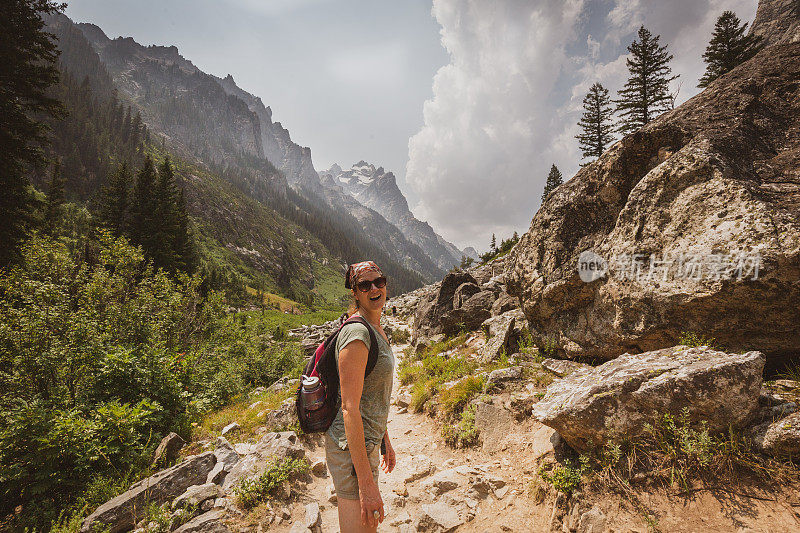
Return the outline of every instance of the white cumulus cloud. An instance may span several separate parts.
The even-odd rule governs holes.
[[[434,0],[432,13],[441,26],[441,42],[450,55],[450,63],[439,70],[433,79],[433,97],[423,105],[424,125],[409,141],[406,181],[420,201],[412,208],[419,219],[428,220],[443,236],[461,247],[471,245],[485,251],[492,233],[505,238],[515,231],[525,231],[538,205],[550,165],[556,163],[567,181],[578,170],[581,158],[576,139],[583,98],[594,81],[602,82],[614,99],[627,78],[626,49],[641,24],[660,37],[675,57],[671,65],[681,84],[678,103],[697,93],[696,83],[704,68],[701,58],[717,17],[727,8],[736,11],[742,21],[752,21],[758,0],[617,0],[605,3],[580,0],[499,0],[488,2],[477,0]]]
[[[435,0],[432,12],[441,26],[442,43],[450,54],[451,62],[436,73],[433,84],[434,97],[423,105],[424,126],[409,142],[409,158],[405,179],[422,200],[414,209],[420,218],[428,220],[448,238],[460,245],[473,244],[485,249],[492,231],[506,237],[532,214],[541,193],[542,175],[555,160],[553,140],[561,131],[558,109],[551,102],[551,94],[568,59],[564,47],[576,37],[576,29],[583,7],[583,0],[517,1],[486,2],[475,0]]]

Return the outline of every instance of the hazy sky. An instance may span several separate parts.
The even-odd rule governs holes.
[[[393,171],[415,214],[457,245],[486,249],[492,232],[501,238],[526,230],[538,205],[548,170],[554,162],[568,180],[579,169],[580,155],[575,137],[583,97],[591,84],[600,80],[614,96],[627,77],[625,55],[640,23],[659,36],[675,57],[671,65],[680,82],[679,103],[699,92],[695,85],[705,69],[701,58],[718,15],[730,8],[746,23],[753,20],[758,0],[437,0],[431,1],[237,0],[72,0],[66,12],[73,20],[97,23],[110,37],[131,36],[142,44],[176,45],[182,55],[206,72],[221,76],[231,73],[239,86],[261,98],[298,144],[311,147],[315,166],[320,171],[336,162],[346,167],[362,159]]]

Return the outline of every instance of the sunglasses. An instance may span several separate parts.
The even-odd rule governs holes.
[[[356,285],[358,289],[362,292],[368,292],[373,285],[378,289],[384,288],[387,284],[387,280],[385,276],[381,276],[371,281],[365,280],[359,281]]]

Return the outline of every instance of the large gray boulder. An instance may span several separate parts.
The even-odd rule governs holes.
[[[228,493],[244,479],[260,475],[272,462],[288,458],[300,459],[305,457],[305,448],[301,445],[295,432],[290,431],[284,432],[274,432],[265,434],[257,444],[253,452],[245,456],[239,460],[225,478],[222,488]]]
[[[488,363],[499,357],[502,352],[506,349],[513,330],[515,325],[515,317],[509,314],[504,320],[495,322],[491,325],[496,333],[488,339],[485,345],[480,348],[478,356],[482,363]],[[502,315],[500,318],[506,315]]]
[[[536,340],[551,338],[566,355],[610,359],[625,352],[637,353],[676,345],[683,331],[700,332],[736,352],[758,347],[768,356],[795,352],[800,344],[800,203],[800,136],[786,133],[800,130],[800,100],[795,95],[800,59],[800,43],[781,43],[767,48],[712,83],[704,91],[614,144],[598,159],[585,166],[550,195],[533,218],[529,230],[509,254],[506,271],[509,292],[519,297]],[[799,28],[800,13],[789,0],[779,0],[785,9],[763,11],[762,28]],[[577,273],[580,254],[591,250],[608,263],[609,274],[585,283]],[[761,261],[757,278],[754,265]]]
[[[216,509],[197,516],[177,529],[172,533],[229,533],[230,531],[224,522],[226,512],[222,509]]]
[[[481,292],[481,288],[476,284],[468,282],[460,285],[455,291],[453,301],[453,308],[460,308],[469,298],[478,293]]]
[[[613,441],[636,437],[644,433],[646,423],[657,425],[665,413],[676,415],[688,408],[689,423],[696,424],[705,421],[710,431],[722,431],[730,426],[743,427],[753,420],[758,410],[765,359],[761,353],[730,354],[703,347],[676,346],[671,348],[634,355],[626,354],[597,367],[580,368],[550,385],[544,398],[533,407],[532,416],[557,431],[572,448],[581,451]]]
[[[137,520],[141,518],[149,503],[159,504],[169,501],[185,492],[190,486],[204,484],[207,476],[216,463],[216,457],[213,452],[206,452],[198,455],[189,457],[182,462],[170,468],[161,471],[132,485],[128,490],[98,507],[82,524],[81,531],[87,533],[96,529],[107,529],[112,533],[116,533],[132,529]]]
[[[458,287],[465,283],[477,284],[475,278],[469,273],[462,271],[454,271],[447,274],[436,291],[428,295],[427,299],[419,304],[415,314],[414,327],[414,337],[431,336],[444,332],[441,325],[441,319],[447,312],[453,310],[453,301],[455,293]]]
[[[171,432],[162,439],[154,454],[154,458],[152,462],[152,466],[164,465],[177,458],[180,450],[186,442],[175,432]]]
[[[441,317],[440,326],[442,332],[451,335],[456,334],[464,329],[469,330],[475,330],[479,328],[483,322],[491,316],[491,307],[495,298],[494,293],[490,291],[481,291],[471,296],[465,301],[461,303],[460,307],[450,310]]]

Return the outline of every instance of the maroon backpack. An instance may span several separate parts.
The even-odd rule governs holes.
[[[365,373],[365,379],[370,373],[376,364],[378,356],[378,343],[373,330],[363,317],[354,315],[342,323],[340,327],[326,338],[309,358],[296,393],[296,406],[300,427],[304,433],[320,433],[328,430],[338,412],[339,382],[339,376],[336,358],[336,340],[343,326],[352,323],[360,323],[367,327],[370,337],[370,345]],[[304,383],[315,382],[314,378],[318,378],[318,382],[304,390]]]

